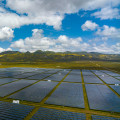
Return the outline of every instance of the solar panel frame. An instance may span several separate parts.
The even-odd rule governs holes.
[[[64,111],[58,110],[46,108],[41,107],[32,117],[31,120],[39,120],[37,119],[42,120],[86,120],[86,115],[83,113],[79,113]]]
[[[120,80],[120,77],[114,77],[116,78]]]
[[[17,104],[5,102],[0,101],[0,119],[3,120],[10,120],[10,119],[14,120],[12,119],[17,120],[22,120],[32,111],[34,107],[33,106],[29,106],[25,105]]]
[[[86,85],[86,89],[89,103],[90,109],[101,110],[115,112],[120,112],[120,106],[119,108],[120,104],[120,98],[110,89],[105,85],[86,84],[85,87]]]
[[[90,76],[94,76],[94,74],[89,70],[82,70],[82,71],[83,76],[87,75]]]
[[[85,76],[87,75],[83,76],[84,82],[87,83],[103,83],[99,78],[94,75],[95,76]]]
[[[64,106],[77,107],[82,108],[86,107],[84,105],[84,100],[83,93],[82,84],[72,83],[61,83],[60,85],[52,94],[47,100],[45,103],[50,104],[60,105]]]
[[[64,81],[71,82],[82,82],[81,74],[73,75],[70,73],[64,80]]]
[[[118,85],[110,85],[110,87],[112,87],[120,96],[120,85],[116,86]]]
[[[93,115],[92,116],[92,120],[120,120],[120,118],[111,117],[105,116]]]
[[[38,74],[34,72],[32,73],[24,73],[20,75],[14,76],[14,78],[26,78],[30,76],[32,76]]]
[[[107,76],[108,76],[108,75],[98,70],[90,70],[93,72],[98,76],[104,76],[102,75]]]
[[[103,76],[99,76],[100,78],[108,84],[120,84],[120,81],[119,80],[114,78],[115,77],[107,76],[109,77]]]
[[[16,81],[11,83],[0,86],[0,97],[3,97],[12,93],[27,86],[37,81],[33,80],[19,80],[21,81]]]
[[[49,76],[50,75],[52,74],[47,74],[41,73],[43,74],[39,74],[32,76],[31,76],[26,79],[38,80],[44,79],[45,78]]]
[[[18,79],[10,78],[0,78],[0,85],[11,82],[16,81]]]
[[[51,82],[45,81],[41,81],[33,85],[18,92],[8,97],[10,98],[22,100],[30,101],[35,102],[40,102],[53,88],[59,83],[57,82]]]
[[[61,81],[65,76],[65,74],[61,74],[61,72],[60,72],[56,74],[54,74],[45,79],[46,80]]]
[[[102,71],[112,76],[120,76],[120,74],[110,71]]]

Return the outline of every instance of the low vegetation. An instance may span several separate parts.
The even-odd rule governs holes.
[[[57,53],[49,51],[44,52],[44,51],[39,50],[33,53],[28,53],[30,52],[23,53],[15,51],[4,52],[0,54],[0,68],[15,67],[32,67],[49,68],[57,68],[74,69],[105,69],[114,70],[120,72],[120,55],[111,55],[96,53],[78,52],[62,52]]]

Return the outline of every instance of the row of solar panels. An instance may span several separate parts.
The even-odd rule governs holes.
[[[38,111],[32,116],[31,120],[86,120],[86,114],[82,113],[80,113],[65,111],[59,110],[46,108],[42,107],[40,107]],[[3,120],[23,120],[26,116],[30,114],[34,108],[33,106],[22,105],[20,104],[16,104],[4,102],[0,102],[0,119]],[[96,115],[92,115],[92,120],[120,120],[120,118],[111,117],[101,116]]]
[[[56,90],[48,100],[48,103],[46,100],[46,103],[51,104],[55,103],[58,105],[68,106],[73,107],[77,107],[84,108],[84,101],[83,96],[82,85],[81,84],[67,83],[62,83]],[[58,83],[57,82],[53,82],[47,81],[48,82],[42,81],[40,82],[35,84],[25,89],[10,96],[10,98],[24,100],[36,102],[40,102]],[[103,105],[103,108],[101,108],[99,106],[101,106],[102,102],[99,102],[100,104],[99,103],[97,108],[94,104],[94,102],[92,106],[90,106],[91,109],[106,110],[108,111],[109,109],[104,108],[105,107],[110,105],[111,107],[111,101],[116,101],[114,102],[119,104],[119,100],[120,101],[116,95],[110,90],[111,89],[107,90],[106,89],[108,89],[105,85],[101,85],[103,87],[100,87],[100,85],[97,85],[86,85],[87,93],[88,93],[88,97],[90,105],[92,104],[92,101],[94,101],[95,97],[91,97],[94,99],[90,99],[90,96],[99,94],[98,99],[99,100],[102,96],[102,101],[103,99],[105,103],[105,105]],[[21,81],[16,81],[12,83],[7,84],[2,86],[0,86],[0,96],[3,97],[12,93],[27,86],[37,81],[35,80],[19,80]],[[74,80],[78,82],[79,81],[81,82],[80,70],[73,70],[64,81],[72,81]],[[63,71],[61,72],[53,75],[50,79],[55,80],[56,78],[59,82],[69,71]],[[94,80],[95,81],[99,81],[101,82],[98,78],[94,76],[94,74],[91,76],[88,77],[86,74],[85,78],[86,76],[88,79],[83,78],[88,81]],[[119,95],[120,93],[120,86],[116,86],[112,85],[111,86]],[[111,109],[118,111],[120,109],[116,109],[117,104],[116,106],[112,106]],[[102,91],[102,90],[104,87],[105,86],[105,89],[107,91],[111,91],[109,92]],[[115,98],[117,99],[114,100],[111,95],[116,96]],[[39,74],[39,76],[35,78],[40,79],[41,79]],[[92,90],[92,87],[96,89],[96,91]],[[108,96],[109,95],[109,97],[104,96],[103,98],[104,94]],[[43,76],[45,77],[44,75],[50,75],[48,74],[44,74]],[[98,92],[96,92],[97,90],[97,88],[99,88]],[[91,77],[95,78],[90,80]],[[91,91],[91,95],[89,92],[89,91]],[[116,81],[119,82],[117,79]],[[90,87],[87,88],[87,86],[88,86]],[[60,99],[56,99],[59,98],[60,96]],[[67,93],[65,92],[66,90],[67,92]],[[99,97],[100,95],[101,96],[100,98]],[[72,75],[72,80],[71,78]],[[115,80],[113,80],[114,81],[115,83]],[[113,78],[112,76],[111,78]],[[109,94],[107,93],[111,93]],[[53,99],[54,97],[54,101]],[[57,104],[56,102],[57,100]],[[95,106],[95,108],[93,107]],[[73,75],[74,74],[76,75]],[[70,99],[72,100],[69,100]],[[63,101],[65,102],[62,102]]]
[[[0,69],[0,77],[14,77],[14,75],[17,79],[17,75],[19,79],[23,74],[23,78],[27,76],[37,74],[38,72],[38,74],[42,72],[46,72],[51,74],[61,70],[63,69],[45,69],[41,68],[43,69],[39,68],[3,68],[5,69]],[[89,70],[82,70],[83,75],[86,76],[84,75],[88,75],[92,76],[94,74],[92,73],[93,71],[96,75],[101,76],[109,76],[106,74],[108,74],[115,77],[119,79],[120,78],[120,74],[114,73],[110,71],[102,70],[92,70],[92,72]],[[74,75],[79,74],[79,70],[73,70],[71,74],[72,75]],[[69,71],[69,69],[65,69],[67,70],[64,69],[64,72],[67,71],[65,72]],[[27,74],[29,75],[26,75]]]
[[[22,89],[22,90],[13,94],[14,95],[9,96],[9,98],[23,100],[35,102],[40,102],[45,96],[49,94],[52,89],[58,84],[58,82],[42,81],[39,82],[31,86],[24,89],[21,88],[23,88],[37,81],[33,80],[21,80],[19,81],[18,81],[1,86],[0,87],[0,96],[3,97],[8,95],[16,91]],[[90,109],[104,110],[107,111],[119,112],[120,110],[120,98],[111,90],[105,85],[90,84],[86,84],[85,86],[87,91],[88,101],[89,101]],[[52,94],[45,103],[50,104],[60,105],[65,106],[75,107],[84,108],[84,100],[82,84],[72,83],[61,83],[61,84]],[[120,86],[110,85],[119,95],[120,93]]]
[[[60,72],[56,74],[55,74],[51,76],[50,75],[52,74],[49,74],[45,73],[47,74],[42,73],[44,74],[40,74],[30,77],[29,76],[27,80],[35,80],[35,81],[32,82],[36,82],[36,80],[41,80],[42,79],[53,81],[60,81],[64,78],[66,74],[61,74],[61,72]],[[64,80],[64,82],[74,82],[81,83],[82,81],[81,76],[80,74],[76,75],[72,75],[71,72]],[[93,75],[94,76],[83,76],[85,84],[86,83],[103,83],[99,78]],[[114,78],[110,76],[106,77],[102,76],[99,77],[108,84],[120,84],[120,80]],[[19,83],[20,81],[17,80],[19,79],[7,78],[0,78],[0,85],[8,83],[11,84]],[[49,76],[51,77],[48,77]],[[11,82],[13,83],[10,83]]]

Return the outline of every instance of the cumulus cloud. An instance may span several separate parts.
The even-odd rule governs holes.
[[[7,27],[4,27],[0,29],[0,41],[10,40],[14,37],[13,32],[14,32],[11,28]]]
[[[12,49],[10,48],[5,49],[0,47],[0,53],[3,52],[8,51],[12,51]]]
[[[68,13],[72,13],[76,12],[80,9],[91,10],[99,8],[103,8],[104,7],[112,4],[112,6],[115,6],[119,4],[120,2],[119,0],[108,0],[110,1],[106,0],[63,0],[59,2],[59,0],[51,0],[53,1],[47,0],[33,0],[35,1],[31,0],[7,0],[7,6],[14,10],[15,10],[20,13],[25,13],[30,14],[30,15],[34,13],[35,14],[42,14],[40,15],[46,14],[46,10],[49,13],[55,13],[57,12],[61,14]]]
[[[101,40],[105,41],[109,39],[110,38],[114,39],[115,40],[120,40],[120,28],[116,28],[112,26],[103,25],[101,28],[98,24],[97,24],[94,22],[87,20],[81,27],[83,31],[93,30],[91,31],[96,30],[97,30],[95,34],[100,37],[101,37]],[[94,41],[100,41],[99,37],[98,39],[95,39]],[[93,40],[89,40],[89,41],[93,41]]]
[[[104,36],[110,38],[116,39],[120,39],[120,29],[118,29],[114,27],[110,27],[106,25],[102,26],[104,27],[98,29],[96,33],[96,34],[100,36]]]
[[[110,54],[120,54],[120,43],[116,43],[115,45],[111,45],[111,46],[106,43],[103,43],[99,45],[93,44],[88,51],[91,52],[96,52]]]
[[[116,19],[120,19],[120,10],[117,8],[116,8],[107,7],[103,8],[99,11],[96,12],[91,15],[94,16],[97,18],[99,18],[103,20],[106,19],[111,19],[115,18]]]
[[[86,43],[82,42],[82,38],[81,37],[75,38],[70,38],[64,35],[60,35],[57,39],[53,39],[49,37],[45,37],[43,33],[43,30],[39,29],[35,29],[31,31],[33,31],[32,37],[28,37],[23,40],[24,39],[21,39],[12,43],[11,46],[13,48],[18,48],[21,52],[25,52],[28,51],[33,52],[37,50],[44,50],[57,51],[61,52],[59,51],[66,51],[70,50],[71,51],[84,50],[88,47],[90,46]]]
[[[95,30],[98,26],[96,23],[91,21],[87,20],[81,27],[83,31],[91,30]]]
[[[114,45],[109,46],[107,43],[103,42],[102,44],[98,44],[94,43],[95,44],[89,43],[89,44],[83,41],[81,37],[75,38],[70,38],[65,35],[61,35],[57,38],[55,39],[48,37],[44,36],[43,31],[44,30],[39,29],[35,29],[31,31],[33,31],[32,37],[28,37],[24,39],[20,39],[12,43],[10,47],[20,49],[18,50],[22,52],[26,52],[28,51],[33,52],[37,50],[40,50],[47,51],[45,50],[58,52],[71,51],[83,51],[94,52],[111,53],[120,53],[120,43],[118,43]]]
[[[61,25],[61,22],[63,18],[63,15],[56,15],[58,14],[54,15],[55,14],[51,15],[50,14],[44,15],[35,15],[37,16],[32,15],[28,16],[24,15],[19,15],[15,13],[10,13],[12,12],[6,11],[4,8],[3,10],[1,9],[2,12],[0,12],[0,27],[9,26],[7,27],[14,28],[19,28],[20,26],[32,24],[41,24],[46,23],[46,25],[52,26],[56,29],[60,29]]]
[[[21,0],[6,0],[6,4],[5,6],[16,12],[11,12],[4,9],[0,7],[0,27],[7,26],[11,28],[14,28],[19,27],[23,25],[36,24],[43,24],[45,23],[46,25],[53,26],[56,30],[60,29],[62,24],[62,20],[64,19],[64,15],[67,14],[76,13],[80,10],[92,10],[101,8],[105,8],[107,6],[111,6],[112,4],[112,7],[117,6],[120,2],[119,0],[63,0],[59,2],[59,0]],[[20,14],[17,14],[18,13]]]

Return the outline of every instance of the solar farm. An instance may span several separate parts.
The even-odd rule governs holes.
[[[106,70],[91,70],[69,69],[56,69],[34,68],[19,68],[15,67],[13,68],[1,68],[0,71],[0,120],[58,120],[120,120],[120,74]]]

